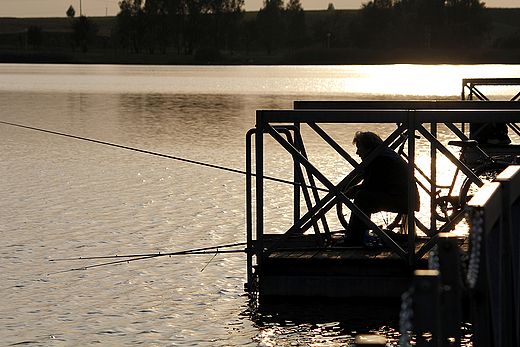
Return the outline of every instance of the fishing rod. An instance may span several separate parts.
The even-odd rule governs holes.
[[[85,270],[98,267],[111,265],[115,265],[125,263],[129,263],[133,261],[143,260],[155,258],[164,256],[185,255],[194,255],[215,254],[215,255],[210,261],[214,259],[217,254],[222,253],[244,253],[248,250],[243,249],[239,250],[219,250],[217,249],[213,251],[202,251],[184,252],[162,253],[147,255],[140,257],[136,257],[129,259],[125,259],[114,261],[96,264],[75,268],[59,271],[47,274],[48,276],[63,273],[75,271]],[[207,265],[203,268],[204,270]]]
[[[199,248],[173,252],[165,253],[157,252],[159,253],[139,254],[120,255],[102,256],[95,256],[72,258],[68,258],[48,259],[52,262],[61,261],[89,260],[100,259],[127,258],[151,257],[164,256],[180,255],[189,254],[206,254],[200,252],[222,248],[226,248],[239,246],[248,244],[245,242],[241,242],[239,243],[235,243],[217,246]],[[207,253],[212,253],[211,251]]]
[[[100,144],[147,154],[185,162],[189,163],[213,168],[240,174],[250,175],[256,177],[256,173],[248,173],[244,171],[212,164],[174,156],[131,147],[98,140],[83,137],[49,130],[28,126],[4,121],[0,121],[1,124],[9,125],[41,132],[62,136]],[[326,192],[330,191],[327,189],[313,186],[309,186],[301,183],[268,176],[260,176],[264,179],[286,184],[304,187],[318,190]]]
[[[114,261],[96,264],[49,273],[48,276],[56,274],[89,269],[103,266],[114,265],[136,261],[149,259],[166,256],[187,255],[195,255],[214,254],[210,261],[205,265],[201,271],[202,272],[216,256],[217,254],[244,253],[253,252],[256,250],[252,249],[220,250],[218,248],[227,248],[246,244],[246,242],[238,243],[209,247],[173,252],[165,253],[139,254],[90,257],[67,258],[59,259],[51,259],[48,261],[59,261],[82,260],[125,258],[129,258]],[[278,252],[311,251],[323,250],[326,249],[339,251],[360,249],[362,247],[340,247],[329,248],[325,247],[306,248],[308,247],[282,248],[275,250]]]

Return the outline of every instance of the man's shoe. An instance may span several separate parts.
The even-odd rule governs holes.
[[[381,247],[384,245],[383,244],[380,238],[375,232],[371,230],[367,230],[365,233],[364,240],[364,247],[371,248],[377,247]]]
[[[356,242],[351,238],[347,237],[347,235],[344,235],[335,245],[335,246],[344,247],[363,247],[363,244],[360,242]]]

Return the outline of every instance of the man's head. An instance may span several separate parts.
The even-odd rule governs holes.
[[[371,132],[364,132],[358,131],[355,135],[352,144],[356,145],[357,149],[356,153],[362,160],[366,158],[370,153],[373,150],[383,142],[379,135],[375,133]]]

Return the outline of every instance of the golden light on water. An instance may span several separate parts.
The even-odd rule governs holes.
[[[520,77],[520,70],[512,70],[510,65],[485,65],[473,66],[451,65],[421,65],[399,64],[397,65],[365,66],[346,66],[316,67],[320,72],[320,76],[313,76],[314,81],[310,85],[308,79],[298,79],[296,84],[286,86],[286,90],[297,89],[301,92],[332,93],[348,94],[350,98],[372,98],[380,96],[384,99],[410,97],[417,99],[427,97],[432,100],[439,99],[459,99],[462,91],[462,79],[467,78],[485,78]],[[511,87],[483,87],[487,92],[503,100]],[[296,75],[298,68],[291,67]],[[297,86],[301,83],[305,84],[305,88]],[[517,94],[512,91],[511,97]],[[478,75],[474,72],[478,70]]]
[[[461,81],[465,73],[455,66],[443,66],[443,67],[428,65],[394,65],[389,67],[382,66],[379,70],[377,75],[368,80],[370,89],[381,94],[395,94],[419,96],[432,96],[430,95],[442,96],[459,95],[461,88]]]

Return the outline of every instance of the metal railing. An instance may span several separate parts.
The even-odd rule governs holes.
[[[411,267],[421,258],[428,253],[437,242],[439,232],[449,231],[465,216],[463,209],[451,220],[439,226],[433,215],[428,223],[432,238],[416,252],[415,245],[415,218],[408,218],[409,228],[408,245],[406,249],[394,241],[355,206],[341,191],[371,160],[403,134],[417,134],[430,142],[430,177],[428,178],[430,205],[432,211],[436,208],[437,176],[437,153],[442,153],[471,180],[479,186],[483,184],[473,171],[437,139],[437,126],[443,123],[458,139],[469,140],[460,124],[475,122],[484,123],[492,119],[497,122],[514,123],[520,120],[520,103],[495,101],[489,102],[446,101],[440,102],[384,102],[380,101],[366,102],[327,102],[297,101],[293,110],[257,110],[256,127],[248,132],[247,139],[246,167],[247,175],[246,189],[248,249],[255,251],[248,254],[248,269],[249,283],[255,275],[252,267],[260,268],[264,260],[275,251],[280,249],[291,237],[313,229],[317,247],[324,247],[331,234],[325,223],[319,224],[339,200],[356,214],[397,254]],[[264,240],[264,136],[275,140],[291,155],[293,162],[294,192],[294,224],[275,240],[266,244]],[[331,138],[320,124],[353,124],[357,123],[386,123],[397,124],[396,129],[384,139],[384,143],[379,147],[363,162],[357,163],[348,152]],[[336,185],[308,159],[303,143],[301,129],[305,124],[355,168]],[[407,136],[407,143],[409,195],[410,202],[414,199],[413,184],[415,178],[415,136]],[[307,210],[300,216],[300,204],[301,196],[305,198]],[[413,203],[409,203],[408,216],[414,216]],[[253,187],[253,177],[256,181]]]
[[[462,298],[468,298],[470,310],[465,322],[471,324],[473,347],[498,347],[517,346],[520,340],[520,235],[517,230],[520,225],[520,166],[509,166],[491,183],[486,183],[473,198],[468,205],[467,211],[470,228],[469,248],[465,254],[461,254],[456,239],[443,233],[431,258],[432,270],[426,271],[416,271],[410,290],[403,295],[402,332],[405,341],[410,332],[414,333],[417,346],[433,346],[461,345]],[[430,332],[427,343],[424,336],[426,332]],[[400,343],[404,347],[408,343]]]
[[[473,100],[473,96],[482,101],[489,101],[489,98],[476,87],[479,86],[487,86],[510,85],[520,85],[520,78],[473,78],[471,79],[463,79],[462,86],[462,91],[461,96],[462,100]],[[513,96],[509,101],[520,101],[520,92]],[[466,96],[466,89],[468,89],[468,93]]]

